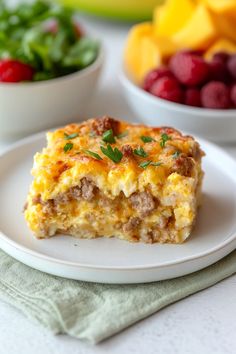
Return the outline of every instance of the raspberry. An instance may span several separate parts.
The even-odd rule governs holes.
[[[201,101],[200,90],[195,88],[190,88],[186,90],[185,94],[185,98],[184,103],[187,105],[192,106],[201,107]]]
[[[228,68],[229,72],[234,79],[236,79],[236,55],[232,55],[229,59],[227,63]]]
[[[215,59],[207,65],[209,65],[210,76],[211,80],[216,81],[228,82],[230,78],[229,77],[229,73],[227,67],[225,63],[217,59]]]
[[[6,59],[4,60],[0,60],[0,82],[15,82],[28,81],[32,81],[34,72],[34,70],[31,66],[18,61],[16,60]]]
[[[183,84],[190,86],[198,85],[203,83],[207,80],[209,72],[209,68],[207,63],[200,57],[196,55],[188,53],[180,52],[172,57],[170,61],[170,66],[171,70],[177,79]]]
[[[202,106],[206,108],[221,109],[226,109],[230,107],[230,94],[229,89],[224,83],[217,81],[210,81],[210,82],[203,86],[202,90],[201,91],[201,96]]]
[[[163,99],[174,102],[179,103],[181,103],[183,99],[183,93],[181,88],[178,82],[175,78],[166,76],[159,78],[152,86],[150,92],[154,95]]]
[[[236,107],[236,84],[232,85],[230,92],[230,97],[232,102],[235,107]]]
[[[146,76],[144,80],[143,89],[147,91],[151,91],[150,90],[155,81],[164,76],[173,77],[173,75],[169,69],[165,67],[160,67],[158,68],[153,70],[149,72]]]
[[[214,54],[212,58],[213,61],[217,60],[218,61],[223,62],[221,63],[225,63],[227,62],[229,58],[229,54],[225,52],[218,52]]]

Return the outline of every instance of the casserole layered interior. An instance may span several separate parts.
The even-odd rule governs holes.
[[[133,125],[115,120],[109,117],[105,117],[97,119],[92,119],[80,124],[71,124],[62,129],[47,134],[48,145],[42,152],[35,155],[32,172],[34,179],[30,188],[25,209],[25,218],[30,228],[38,238],[47,238],[59,233],[72,235],[79,238],[116,237],[129,241],[181,243],[188,237],[195,222],[200,198],[203,173],[201,167],[201,159],[203,155],[198,143],[191,136],[184,136],[175,129],[166,127],[154,128],[141,125]]]

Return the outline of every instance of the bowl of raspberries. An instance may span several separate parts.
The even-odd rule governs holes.
[[[121,80],[125,89],[127,99],[132,108],[145,122],[150,124],[172,126],[204,137],[214,141],[223,142],[236,141],[236,54],[231,54],[224,52],[216,52],[209,61],[205,59],[200,51],[191,51],[186,50],[177,52],[170,58],[165,66],[160,66],[150,71],[145,77],[140,86],[130,80],[124,69]]]

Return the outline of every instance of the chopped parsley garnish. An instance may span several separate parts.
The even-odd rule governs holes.
[[[75,138],[78,137],[78,133],[73,133],[69,135],[66,133],[64,133],[64,139],[66,140],[70,140]]]
[[[116,136],[118,140],[119,139],[120,139],[127,136],[128,135],[128,131],[125,131],[121,133]]]
[[[140,167],[144,169],[146,169],[149,165],[157,167],[158,166],[162,165],[164,163],[160,162],[145,161],[141,163],[140,162],[139,167]]]
[[[143,142],[146,143],[150,142],[155,141],[155,139],[149,136],[142,136],[140,137]]]
[[[152,167],[153,166],[156,166],[157,167],[162,165],[164,163],[160,162],[151,162]]]
[[[141,157],[147,157],[148,155],[142,147],[137,148],[139,149],[135,149],[133,150],[134,154],[135,154]]]
[[[105,131],[102,136],[102,140],[107,143],[115,143],[115,139],[114,136],[113,131],[114,130],[110,129],[106,131]]]
[[[141,163],[140,162],[139,167],[140,167],[144,169],[148,167],[151,163],[151,161],[145,161]]]
[[[122,152],[117,148],[115,146],[114,150],[109,143],[107,146],[108,147],[100,146],[100,148],[104,155],[111,159],[112,161],[116,163],[120,162],[123,156]]]
[[[102,157],[98,154],[92,151],[88,150],[84,150],[85,153],[89,155],[98,160],[102,160]]]
[[[64,149],[64,152],[68,152],[68,151],[72,150],[73,146],[73,143],[69,142],[67,143],[66,143],[63,149]]]
[[[180,156],[180,151],[176,151],[176,152],[172,154],[172,156],[174,159],[178,158],[179,154]]]
[[[165,133],[164,132],[161,136],[160,146],[163,148],[164,148],[167,141],[172,139],[171,138],[171,137]]]

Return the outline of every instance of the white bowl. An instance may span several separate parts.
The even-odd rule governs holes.
[[[157,126],[172,126],[178,129],[198,135],[210,140],[218,142],[236,142],[236,109],[220,110],[209,109],[192,107],[179,104],[155,97],[133,83],[123,69],[120,76],[120,79],[124,89],[125,96],[129,105],[137,116],[146,124]]]
[[[35,132],[40,131],[56,126],[62,125],[72,121],[83,117],[87,103],[91,96],[96,86],[103,63],[103,52],[100,48],[100,53],[94,63],[82,70],[62,77],[46,81],[25,83],[0,83],[0,140],[5,141],[11,141]]]

